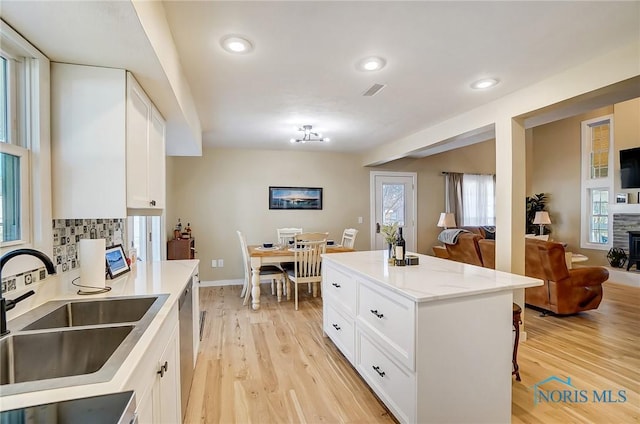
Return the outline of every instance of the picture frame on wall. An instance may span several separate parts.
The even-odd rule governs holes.
[[[269,209],[276,210],[323,210],[323,189],[316,187],[283,187],[269,186]]]
[[[618,193],[616,196],[616,204],[627,204],[628,202],[628,193]]]
[[[106,265],[109,277],[112,279],[130,271],[130,267],[127,262],[127,258],[124,252],[123,246],[119,244],[108,248],[105,250]]]

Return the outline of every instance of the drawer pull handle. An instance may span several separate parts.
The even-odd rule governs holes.
[[[384,314],[378,312],[377,308],[376,310],[370,310],[371,313],[375,315],[380,319],[382,319],[384,316]]]
[[[372,367],[379,375],[379,376],[383,377],[385,376],[385,372],[380,370],[380,367],[378,366],[374,366]]]
[[[167,372],[168,368],[168,363],[166,360],[165,363],[161,366],[159,371],[156,372],[159,374],[160,374],[161,378],[165,376],[163,375]]]
[[[335,329],[339,331],[340,329],[341,331],[341,327],[337,324],[333,323],[335,324],[332,324],[332,325]]]
[[[333,286],[337,288],[340,288],[341,286],[341,285],[336,283],[332,283],[332,287]]]

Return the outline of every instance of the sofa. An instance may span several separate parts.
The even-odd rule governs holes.
[[[602,267],[584,267],[568,270],[566,263],[564,246],[560,243],[544,241],[527,237],[525,241],[525,275],[543,280],[544,285],[525,289],[525,303],[561,315],[568,315],[597,308],[602,300],[602,283],[608,279],[609,275],[608,271]],[[458,241],[455,245],[446,245],[446,249],[450,259],[475,265],[495,269],[495,240],[483,238],[479,230],[459,234]]]

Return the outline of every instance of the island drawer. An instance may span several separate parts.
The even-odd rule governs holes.
[[[355,349],[355,330],[353,320],[345,317],[333,307],[325,304],[324,313],[324,332],[331,338],[334,343],[351,363],[354,364],[355,359],[354,355]]]
[[[364,378],[393,413],[400,422],[416,422],[415,412],[416,408],[416,375],[397,364],[387,353],[362,332],[357,333],[359,347],[356,367]]]
[[[323,285],[322,290],[323,296],[332,296],[333,302],[339,304],[350,316],[355,316],[356,306],[356,283],[351,275],[327,263],[323,275]]]
[[[415,303],[385,288],[369,283],[361,282],[359,286],[357,319],[365,330],[371,332],[373,337],[388,345],[389,351],[396,355],[400,362],[411,370],[415,370],[414,358],[415,346]]]

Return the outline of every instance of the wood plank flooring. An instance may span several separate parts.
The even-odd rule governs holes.
[[[242,304],[239,286],[201,288],[201,308],[208,312],[185,420],[189,423],[391,423],[395,420],[328,338],[322,335],[322,300],[301,294],[300,311],[295,311],[292,301],[277,302],[269,293],[268,285],[264,285],[260,311],[254,312]],[[519,358],[522,381],[513,383],[512,423],[617,423],[640,422],[640,289],[605,282],[604,299],[599,309],[570,317],[541,316],[537,310],[525,309],[529,341],[520,345]],[[627,401],[623,403],[534,403],[534,385],[553,375],[565,379],[569,376],[577,389],[591,390],[626,390]],[[549,390],[563,389],[552,382],[542,387]]]

